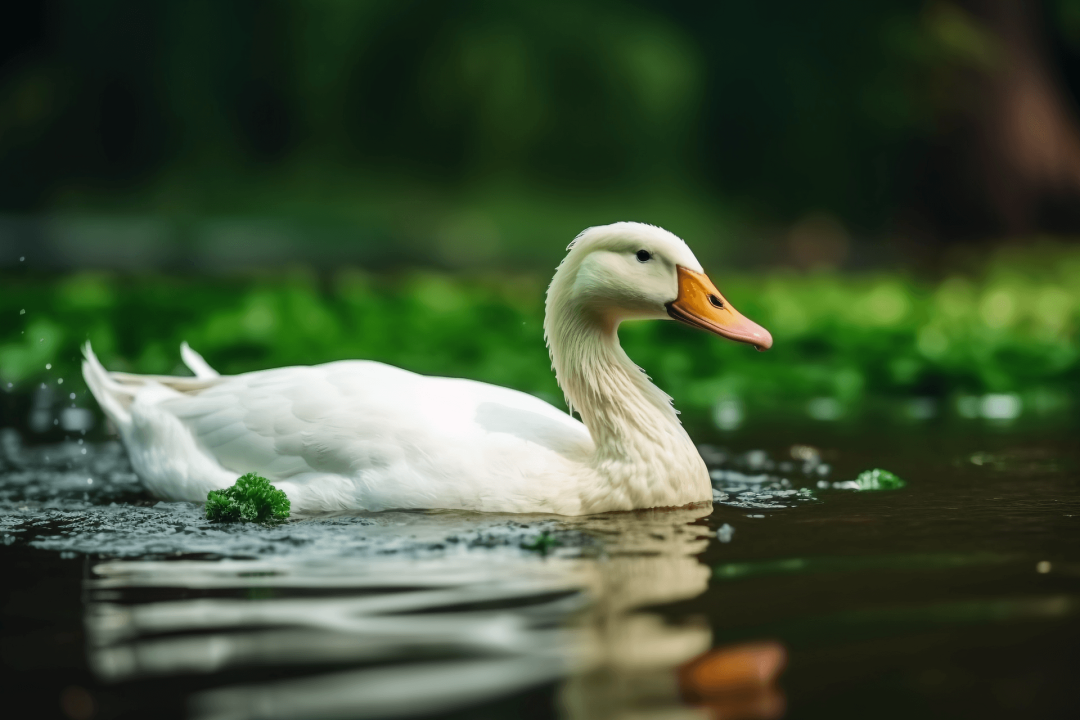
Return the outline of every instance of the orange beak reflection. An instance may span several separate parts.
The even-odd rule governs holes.
[[[733,308],[720,293],[707,275],[690,270],[680,265],[677,269],[678,277],[678,297],[666,306],[671,317],[688,325],[737,341],[753,345],[760,351],[769,349],[773,342],[770,332],[746,318]]]

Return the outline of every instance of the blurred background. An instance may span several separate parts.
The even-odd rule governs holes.
[[[688,420],[730,433],[763,422],[1058,423],[1075,419],[1080,380],[1080,112],[1080,0],[931,2],[709,3],[684,0],[468,1],[84,2],[27,0],[10,9],[0,28],[0,396],[5,424],[24,423],[41,437],[91,427],[93,405],[78,374],[78,346],[88,338],[110,369],[181,374],[177,345],[185,338],[223,373],[352,357],[379,359],[425,373],[465,376],[520,388],[561,405],[542,340],[543,291],[568,242],[585,227],[627,219],[659,224],[686,239],[730,301],[774,333],[775,347],[764,355],[665,322],[628,326],[621,333],[629,353],[673,396]]]

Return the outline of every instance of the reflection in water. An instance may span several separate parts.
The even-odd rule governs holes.
[[[190,697],[189,714],[198,718],[385,717],[418,714],[463,707],[563,678],[559,698],[570,718],[778,717],[784,703],[772,684],[783,662],[783,648],[768,643],[710,651],[713,639],[706,623],[671,625],[647,607],[692,598],[705,591],[711,571],[694,557],[708,544],[708,527],[694,523],[709,513],[709,508],[649,511],[557,520],[560,530],[581,532],[599,541],[542,558],[508,547],[338,559],[291,557],[269,561],[109,561],[96,565],[88,582],[86,624],[92,669],[105,682],[128,682],[146,678],[215,673],[216,686]],[[425,538],[507,526],[508,517],[450,513],[388,513],[363,532]],[[273,680],[252,681],[252,672],[273,669]]]

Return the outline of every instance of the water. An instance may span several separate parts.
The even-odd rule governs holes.
[[[159,502],[143,493],[118,444],[103,441],[26,446],[14,429],[0,432],[0,552],[6,577],[1,589],[3,658],[11,706],[30,708],[28,716],[82,718],[389,718],[393,717],[544,718],[1076,717],[1080,712],[1076,684],[1080,661],[1080,454],[1070,431],[848,429],[743,434],[702,450],[713,469],[715,507],[570,518],[433,512],[355,513],[302,519],[276,528],[210,525],[193,504]],[[863,470],[881,467],[908,481],[902,490],[841,490]]]

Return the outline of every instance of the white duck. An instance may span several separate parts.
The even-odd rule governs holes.
[[[624,319],[673,319],[766,350],[773,342],[768,332],[739,314],[719,293],[683,240],[662,229],[640,223],[618,223],[586,230],[573,241],[547,292],[545,333],[553,367],[569,406],[580,414],[583,423],[530,394],[474,381],[423,376],[377,362],[354,360],[220,376],[185,344],[180,351],[195,378],[132,375],[105,371],[87,343],[82,372],[96,399],[120,432],[137,473],[151,492],[163,498],[203,502],[208,491],[231,486],[241,473],[258,472],[287,494],[294,512],[428,508],[574,515],[711,501],[708,471],[665,393],[655,387],[620,347],[616,330]]]

